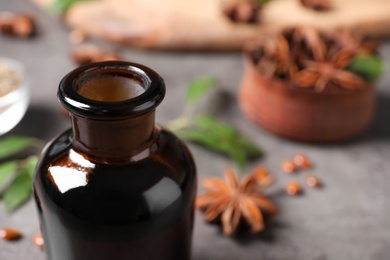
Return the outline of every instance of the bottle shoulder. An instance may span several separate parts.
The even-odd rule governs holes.
[[[124,164],[126,163],[133,164],[148,158],[158,158],[162,160],[176,159],[188,161],[189,165],[195,166],[195,164],[191,153],[187,145],[172,132],[158,125],[156,125],[155,137],[148,147],[137,154],[128,158],[124,159]],[[41,154],[41,159],[46,162],[51,164],[55,162],[58,157],[67,155],[71,149],[78,153],[72,145],[72,130],[68,129],[48,143]],[[84,158],[89,158],[87,154],[83,154]],[[119,162],[115,162],[115,164],[122,164]],[[90,161],[94,161],[91,158]],[[110,162],[106,163],[110,165]]]
[[[192,204],[196,187],[195,166],[192,157],[187,148],[176,136],[164,129],[160,129],[156,140],[145,157],[125,164],[98,164],[89,160],[87,156],[76,151],[71,144],[71,131],[67,131],[55,139],[45,148],[38,168],[34,185],[39,195],[43,191],[49,197],[47,202],[68,212],[72,212],[82,218],[93,222],[100,221],[107,223],[120,223],[135,222],[157,216],[167,208],[183,204],[187,207]],[[113,214],[116,210],[119,214]],[[107,214],[102,212],[112,212]]]
[[[92,168],[88,172],[95,172],[100,168],[99,172],[103,172],[103,169],[107,170],[112,168],[118,171],[125,169],[133,169],[155,167],[159,165],[167,170],[160,172],[160,176],[164,174],[172,178],[177,182],[181,183],[180,175],[196,175],[196,170],[195,163],[187,145],[171,132],[157,125],[156,130],[156,136],[154,142],[150,144],[147,148],[136,155],[131,157],[123,163],[97,163],[86,154],[81,153],[72,146],[72,133],[71,128],[52,140],[43,150],[38,167],[39,170],[45,174],[47,169],[54,169],[64,167],[68,169],[81,169]],[[152,168],[149,172],[154,172]]]

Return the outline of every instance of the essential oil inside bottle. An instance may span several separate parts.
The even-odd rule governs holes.
[[[76,91],[82,96],[89,99],[97,101],[110,102],[115,102],[127,100],[138,96],[145,92],[145,90],[139,81],[128,77],[111,75],[103,75],[101,76],[96,76],[87,78],[82,80],[82,82],[78,87]]]

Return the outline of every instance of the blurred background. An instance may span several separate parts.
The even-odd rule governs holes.
[[[88,1],[64,0],[0,0],[0,61],[6,62],[8,58],[18,63],[10,66],[18,72],[29,91],[28,97],[24,116],[14,128],[5,130],[0,139],[15,136],[31,137],[47,142],[71,126],[69,120],[57,100],[56,94],[59,82],[70,71],[80,65],[96,61],[118,59],[139,63],[154,69],[164,78],[167,88],[166,98],[157,109],[157,122],[163,125],[179,117],[186,106],[187,87],[198,78],[210,77],[218,79],[218,86],[209,91],[200,102],[198,113],[209,114],[233,126],[262,150],[263,156],[254,158],[247,163],[244,173],[259,165],[266,166],[277,181],[266,194],[279,208],[280,212],[261,233],[253,235],[243,231],[232,237],[226,237],[219,226],[205,223],[201,211],[196,214],[193,243],[193,260],[283,259],[318,260],[335,259],[382,260],[390,258],[390,225],[389,220],[390,174],[390,76],[388,66],[390,59],[390,0],[305,0],[235,1],[203,0],[184,1],[172,0],[92,0]],[[8,227],[20,230],[24,237],[16,241],[0,240],[0,260],[45,259],[43,251],[36,247],[31,239],[40,231],[33,200],[29,200],[12,212],[6,211],[4,202],[0,199],[0,228]],[[292,136],[264,123],[264,114],[279,111],[282,106],[284,111],[269,117],[282,119],[282,129],[295,129],[294,121],[313,122],[345,122],[345,118],[355,117],[349,123],[341,124],[340,129],[357,129],[355,123],[362,119],[362,130],[345,137],[341,142],[304,142]],[[282,104],[314,93],[320,97],[323,110],[339,104],[326,101],[327,95],[342,95],[362,89],[369,89],[359,106],[333,111],[331,119],[320,114],[302,114],[285,110]],[[189,144],[196,161],[200,180],[212,176],[221,177],[226,166],[236,164],[229,155],[221,155],[194,143]],[[278,86],[281,80],[292,92],[275,107],[263,110],[264,96],[280,94],[247,92],[254,100],[250,109],[264,112],[250,116],[239,98],[245,86]],[[314,167],[309,170],[287,175],[280,165],[298,153],[309,155]],[[332,65],[332,72],[314,82],[299,81],[302,70],[316,68],[318,76],[327,73],[323,67],[326,62]],[[327,32],[323,36],[302,31],[290,34],[288,27],[309,25]],[[284,189],[291,179],[302,184],[303,191],[300,196],[289,196]],[[305,186],[305,177],[309,172],[318,176],[323,184],[322,189],[311,189]],[[306,50],[299,53],[299,60],[283,61],[283,53],[293,53],[294,45]],[[348,44],[340,43],[349,37],[331,36],[341,28],[354,31]],[[314,124],[303,124],[308,133],[321,131],[325,126],[309,131]],[[11,125],[10,119],[2,120],[0,107],[0,128]],[[340,50],[347,50],[340,62],[335,61]],[[261,79],[249,73],[254,67]],[[311,111],[310,106],[293,108]],[[286,50],[278,35],[288,43]],[[262,84],[264,77],[273,81]],[[324,47],[325,55],[316,53]],[[340,78],[345,71],[353,73]],[[330,84],[319,84],[326,78]],[[356,61],[361,56],[370,58]],[[200,182],[199,193],[204,192]],[[290,84],[297,84],[296,91]]]

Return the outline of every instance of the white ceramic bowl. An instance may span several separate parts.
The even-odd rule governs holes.
[[[20,121],[23,117],[26,112],[28,105],[30,97],[30,84],[26,73],[25,66],[21,62],[8,58],[0,57],[0,62],[6,64],[13,70],[20,75],[21,81],[20,87],[1,97],[0,98],[0,136],[6,133],[15,127]]]

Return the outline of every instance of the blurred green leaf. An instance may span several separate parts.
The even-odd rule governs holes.
[[[6,209],[9,212],[13,211],[18,207],[28,200],[32,194],[32,178],[29,173],[25,170],[24,170],[17,176],[10,186],[5,192],[3,197]]]
[[[247,162],[250,157],[244,149],[238,147],[234,147],[234,145],[229,145],[229,148],[227,153],[235,162],[240,170],[244,170]]]
[[[0,139],[0,159],[2,159],[13,155],[17,153],[22,151],[33,144],[33,140],[30,138],[25,137],[9,136],[11,137],[7,137]]]
[[[181,129],[178,133],[179,136],[187,140],[195,142],[200,144],[210,149],[220,153],[224,153],[226,149],[224,144],[220,142],[220,138],[217,136],[208,133],[199,129]]]
[[[212,117],[208,116],[200,116],[196,118],[195,119],[195,125],[200,128],[203,129],[210,130],[217,133],[227,137],[231,137],[236,135],[238,133],[237,132],[233,126],[223,123],[220,122],[216,119]]]
[[[352,61],[350,65],[348,66],[348,70],[357,74],[364,78],[367,82],[371,82],[378,78],[383,72],[383,64],[382,60],[378,57],[373,55],[357,55]]]
[[[250,140],[236,130],[234,126],[221,122],[214,118],[206,116],[200,116],[195,119],[196,124],[199,128],[208,129],[216,133],[217,134],[221,135],[226,139],[235,144],[233,146],[239,147],[244,150],[246,154],[252,157],[260,156],[262,153],[258,146],[254,144],[254,142]]]
[[[0,189],[7,183],[16,171],[18,167],[17,162],[18,161],[10,161],[8,162],[7,162],[0,164]]]
[[[64,13],[74,4],[79,2],[88,1],[86,0],[55,0],[55,2],[50,6],[50,10],[55,12]]]
[[[35,156],[31,156],[27,158],[25,166],[27,170],[31,176],[32,177],[34,177],[36,167],[39,160],[39,157],[34,155]]]
[[[246,163],[249,158],[260,156],[262,154],[260,149],[252,142],[236,130],[233,126],[220,122],[214,118],[205,116],[201,116],[194,119],[194,127],[181,129],[177,133],[178,135],[187,140],[195,142],[206,147],[207,148],[219,153],[226,154],[236,162],[240,169],[244,168]]]
[[[201,96],[218,83],[218,79],[211,77],[207,77],[209,78],[203,78],[197,79],[191,82],[187,90],[187,99],[188,103],[194,104],[195,103],[201,98]]]
[[[3,199],[5,204],[6,209],[9,213],[13,211],[20,206],[30,198],[32,194],[32,187],[33,177],[38,158],[37,156],[32,156],[22,161],[20,161],[19,166],[20,171],[16,178],[13,181],[8,188],[4,193]]]
[[[262,155],[262,152],[256,144],[252,141],[243,136],[239,136],[237,140],[236,140],[242,148],[243,146],[245,150],[248,156],[248,157],[252,158],[253,157],[257,157]]]

